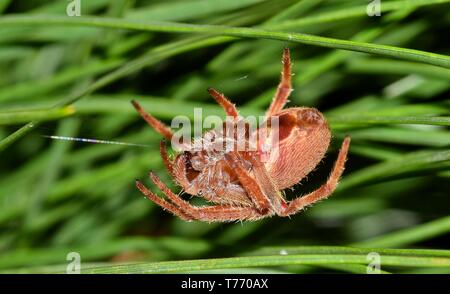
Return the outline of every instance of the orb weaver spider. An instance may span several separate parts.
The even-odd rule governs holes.
[[[293,215],[308,206],[331,195],[336,188],[344,169],[351,138],[345,137],[333,169],[327,181],[316,190],[306,195],[287,201],[281,191],[298,183],[315,168],[325,155],[331,139],[331,133],[325,117],[317,109],[305,107],[296,107],[283,109],[292,90],[291,83],[291,61],[289,49],[286,48],[283,53],[281,79],[274,98],[264,117],[268,118],[277,118],[279,143],[275,146],[278,156],[269,156],[266,161],[261,160],[261,150],[251,151],[225,151],[205,150],[180,152],[172,161],[168,156],[164,139],[160,145],[160,153],[165,166],[170,174],[186,193],[199,196],[214,204],[209,206],[194,206],[170,190],[154,172],[149,173],[152,182],[166,195],[165,199],[158,197],[137,179],[136,186],[145,196],[166,210],[186,221],[197,220],[211,222],[223,222],[241,220],[256,220],[275,215],[283,217]],[[147,123],[167,140],[173,139],[173,131],[162,122],[146,112],[136,101],[131,101],[134,107]],[[239,122],[238,110],[224,95],[211,88],[207,90],[228,116]],[[217,138],[226,133],[213,130],[203,134]]]

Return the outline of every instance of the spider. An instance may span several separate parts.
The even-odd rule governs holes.
[[[277,118],[279,142],[276,149],[278,156],[268,156],[266,160],[261,159],[262,150],[250,151],[217,151],[213,150],[185,151],[178,154],[172,161],[167,154],[165,139],[160,142],[160,153],[164,164],[170,174],[186,193],[199,196],[215,205],[194,206],[170,190],[154,172],[149,173],[150,178],[166,197],[162,198],[157,196],[136,179],[136,186],[146,197],[171,213],[186,221],[226,222],[231,221],[257,220],[275,215],[284,217],[293,215],[310,205],[331,195],[336,188],[343,171],[350,143],[350,136],[344,139],[335,164],[327,181],[316,190],[306,195],[287,201],[281,192],[299,182],[313,170],[326,154],[331,138],[330,130],[325,118],[317,109],[305,107],[296,107],[283,109],[292,90],[291,83],[291,65],[290,52],[288,48],[283,51],[281,79],[272,102],[265,115],[266,119]],[[167,140],[171,140],[174,135],[171,129],[150,114],[146,113],[136,101],[132,101],[133,106],[146,122]],[[233,118],[235,123],[240,120],[237,109],[224,95],[211,88],[207,90],[229,117]],[[217,138],[225,133],[209,131],[202,135]]]

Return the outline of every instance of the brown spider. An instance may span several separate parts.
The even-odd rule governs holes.
[[[281,190],[291,187],[312,171],[325,155],[331,139],[331,134],[326,120],[317,109],[304,107],[283,108],[291,91],[291,66],[289,49],[285,48],[283,56],[283,69],[281,73],[281,80],[273,100],[264,118],[277,118],[279,142],[276,147],[278,156],[269,156],[267,160],[261,160],[261,150],[251,151],[216,151],[212,149],[196,151],[185,151],[177,155],[172,162],[167,155],[165,141],[161,141],[160,154],[167,169],[176,182],[189,194],[197,195],[216,205],[195,207],[171,191],[153,172],[149,173],[151,180],[165,195],[167,199],[160,198],[143,185],[140,181],[136,179],[136,186],[146,197],[185,221],[198,220],[212,222],[221,222],[239,220],[256,220],[273,215],[288,216],[295,214],[309,205],[326,198],[334,191],[343,172],[350,141],[349,137],[345,138],[333,169],[326,183],[316,190],[302,197],[289,201],[285,200]],[[160,121],[144,111],[136,101],[131,101],[138,112],[156,131],[170,141],[174,133]],[[222,94],[213,89],[207,89],[218,104],[220,104],[228,116],[234,118],[234,123],[240,120],[236,107]],[[217,138],[225,133],[214,131],[208,131],[203,136],[208,135]]]

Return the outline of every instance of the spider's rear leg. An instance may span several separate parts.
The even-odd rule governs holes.
[[[255,177],[257,183],[259,183],[260,188],[269,198],[273,209],[277,214],[285,208],[287,204],[281,192],[276,185],[274,181],[269,174],[263,162],[260,161],[257,156],[251,156],[250,161],[252,165],[253,173]]]
[[[302,197],[297,198],[291,201],[288,205],[286,209],[279,215],[284,216],[288,216],[294,214],[308,206],[316,202],[326,198],[333,193],[337,186],[339,180],[344,170],[345,164],[350,143],[350,137],[346,137],[343,142],[333,169],[326,183],[324,184],[316,190]]]
[[[251,177],[249,173],[243,165],[242,162],[242,158],[237,151],[233,151],[225,154],[225,159],[227,163],[231,168],[234,172],[243,188],[247,192],[248,196],[259,212],[264,214],[270,211],[268,210],[273,210],[273,208],[269,198],[264,194],[259,184],[255,179]]]
[[[282,62],[283,64],[283,68],[281,74],[281,80],[279,84],[275,95],[269,109],[266,114],[266,117],[269,117],[281,111],[287,102],[289,96],[292,91],[291,78],[291,65],[290,52],[288,48],[285,48],[283,54]]]
[[[192,216],[196,220],[212,222],[218,221],[217,222],[241,220],[256,220],[265,216],[250,207],[240,207],[220,205],[212,206],[195,207],[188,202],[182,199],[168,188],[154,173],[150,172],[150,176],[155,185],[160,189],[173,204],[177,205],[182,212]]]
[[[168,140],[172,139],[173,134],[170,128],[168,127],[162,122],[154,117],[150,114],[145,112],[141,106],[137,101],[133,100],[131,102],[137,111],[146,122],[154,129]]]

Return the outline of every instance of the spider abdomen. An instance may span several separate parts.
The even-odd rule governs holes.
[[[313,108],[298,107],[286,109],[275,115],[279,118],[280,138],[278,145],[272,151],[269,158],[265,163],[266,168],[279,189],[286,189],[298,183],[317,166],[324,156],[328,148],[331,138],[331,134],[327,122],[321,113]]]

